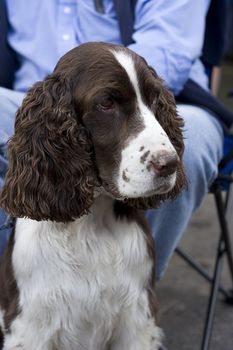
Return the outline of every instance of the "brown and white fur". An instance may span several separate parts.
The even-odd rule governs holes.
[[[3,350],[156,350],[161,346],[161,332],[157,325],[156,315],[157,309],[154,290],[155,274],[154,244],[141,209],[159,206],[161,201],[176,197],[185,185],[185,177],[182,164],[183,145],[182,134],[183,121],[177,116],[174,99],[154,72],[143,59],[128,49],[110,44],[98,43],[88,43],[75,48],[62,57],[52,74],[31,88],[16,115],[15,132],[9,143],[9,167],[0,203],[9,213],[17,217],[16,226],[1,261],[0,270],[0,327],[4,337]]]

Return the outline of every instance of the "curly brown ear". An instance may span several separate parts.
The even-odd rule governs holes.
[[[183,136],[182,132],[184,125],[183,119],[178,116],[176,106],[175,99],[171,92],[165,87],[161,79],[157,75],[153,69],[151,68],[152,73],[160,86],[160,93],[158,97],[157,103],[153,104],[152,109],[154,114],[156,118],[167,134],[171,142],[175,148],[180,159],[177,170],[177,174],[176,181],[175,185],[171,191],[165,194],[152,196],[147,198],[132,199],[127,200],[128,204],[141,209],[155,208],[159,206],[161,202],[170,199],[175,199],[180,193],[187,185],[186,177],[184,172],[183,159],[184,147]]]
[[[8,150],[9,158],[9,169],[6,176],[6,181],[1,195],[0,204],[8,212],[17,217],[27,217],[37,220],[51,220],[61,222],[71,221],[85,213],[93,202],[93,196],[95,177],[93,162],[93,148],[89,134],[76,115],[72,98],[71,83],[61,76],[55,73],[44,80],[35,84],[29,91],[16,115],[15,133],[9,142]]]
[[[183,163],[184,144],[183,137],[183,133],[184,121],[177,113],[176,103],[173,95],[162,83],[162,89],[158,101],[156,109],[153,111],[157,119],[167,134],[171,142],[176,150],[180,160],[179,164],[178,164],[176,181],[175,185],[172,190],[166,194],[162,196],[161,200],[165,200],[169,198],[173,199],[177,197],[187,184]]]

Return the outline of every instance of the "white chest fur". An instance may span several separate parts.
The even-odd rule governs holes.
[[[146,287],[151,271],[151,262],[148,257],[144,234],[137,223],[124,220],[116,220],[113,212],[112,199],[102,196],[97,198],[90,214],[72,223],[66,224],[61,224],[49,222],[39,222],[23,219],[17,221],[13,259],[13,264],[16,278],[20,293],[20,306],[22,313],[14,322],[14,327],[18,328],[17,321],[24,324],[25,329],[32,329],[27,336],[28,342],[38,343],[44,337],[44,344],[56,344],[56,349],[77,349],[77,344],[80,344],[80,349],[104,349],[117,333],[132,313],[148,314],[148,304]]]

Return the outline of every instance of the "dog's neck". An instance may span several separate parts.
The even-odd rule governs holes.
[[[33,231],[37,231],[50,232],[56,234],[62,233],[64,236],[64,232],[68,235],[77,234],[77,232],[83,230],[87,231],[89,227],[93,227],[97,230],[103,227],[112,225],[114,221],[118,220],[117,215],[115,212],[114,207],[115,200],[109,196],[100,192],[96,192],[95,197],[95,201],[89,209],[87,213],[78,218],[71,222],[65,223],[58,222],[52,221],[37,221],[23,218],[17,220],[17,227],[24,225],[26,220],[28,229],[31,225]]]
[[[88,211],[88,213],[79,218],[72,222],[67,224],[67,226],[72,230],[70,231],[76,230],[77,226],[81,226],[85,227],[90,226],[95,227],[97,231],[99,227],[103,227],[116,220],[114,212],[114,199],[113,199],[107,195],[99,193],[96,197],[94,202]]]

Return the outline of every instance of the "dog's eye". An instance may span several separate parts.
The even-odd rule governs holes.
[[[105,98],[98,104],[98,108],[102,110],[107,111],[111,109],[112,109],[114,102],[111,98]]]

